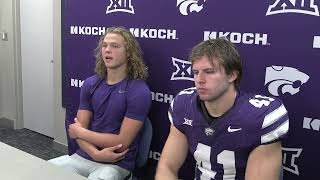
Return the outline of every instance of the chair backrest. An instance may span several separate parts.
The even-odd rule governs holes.
[[[149,119],[150,118],[147,118],[144,123],[141,136],[140,142],[139,144],[137,157],[135,166],[136,168],[140,168],[140,167],[144,166],[147,161],[149,154],[150,147],[152,138],[152,131],[153,133],[152,125]]]
[[[279,178],[279,180],[283,180],[283,166],[281,166]]]

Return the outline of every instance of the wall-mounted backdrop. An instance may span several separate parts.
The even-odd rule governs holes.
[[[290,118],[290,130],[288,139],[283,146],[283,161],[285,180],[312,179],[317,179],[319,168],[316,164],[320,161],[320,145],[319,140],[320,114],[319,107],[320,77],[319,73],[320,59],[320,0],[268,0],[264,1],[196,0],[99,0],[93,1],[81,0],[62,0],[63,99],[63,104],[67,109],[67,120],[73,117],[79,101],[79,91],[84,79],[92,75],[95,63],[94,50],[100,37],[109,26],[123,26],[127,28],[137,37],[144,53],[144,58],[149,68],[150,76],[148,80],[148,84],[152,92],[153,102],[150,116],[154,129],[153,143],[151,148],[148,169],[149,177],[153,176],[155,166],[159,158],[169,130],[169,122],[167,116],[167,112],[169,104],[179,90],[193,85],[190,63],[187,61],[190,50],[195,44],[206,39],[227,36],[238,48],[244,63],[244,74],[241,89],[281,98],[287,108]],[[192,179],[192,157],[181,172],[181,179]]]

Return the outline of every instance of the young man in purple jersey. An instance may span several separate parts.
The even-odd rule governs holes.
[[[132,34],[128,30],[121,27],[108,28],[104,36],[102,36],[96,49],[96,66],[95,70],[97,74],[90,77],[85,80],[81,88],[79,109],[77,113],[77,117],[74,123],[70,125],[68,130],[70,137],[76,140],[80,147],[78,151],[70,156],[67,155],[50,160],[50,162],[67,168],[92,180],[121,180],[128,176],[134,167],[138,146],[140,139],[140,131],[147,116],[151,103],[151,93],[145,82],[147,74],[147,69],[143,61],[142,54],[138,43]]]
[[[194,178],[198,180],[278,180],[281,166],[282,153],[281,152],[281,140],[285,137],[289,127],[289,121],[286,109],[279,99],[258,95],[246,93],[239,90],[241,75],[242,77],[242,67],[239,54],[234,45],[226,39],[216,39],[202,42],[193,48],[190,59],[192,64],[192,70],[194,75],[195,87],[183,90],[175,97],[170,106],[168,114],[171,125],[170,132],[157,167],[156,180],[164,180],[178,179],[178,172],[186,158],[188,150],[192,153],[197,162],[195,176]]]

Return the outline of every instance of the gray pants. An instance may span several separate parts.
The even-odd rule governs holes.
[[[86,159],[76,154],[74,154],[70,156],[66,155],[49,160],[49,162],[54,164],[65,168],[76,173],[86,177],[90,180],[122,180],[131,173],[127,170],[118,166],[110,164],[105,164],[92,161]]]

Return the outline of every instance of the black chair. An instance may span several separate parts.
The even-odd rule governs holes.
[[[279,180],[283,180],[283,166],[281,166],[280,174],[279,179]]]
[[[153,131],[151,121],[147,118],[144,123],[141,134],[141,137],[138,149],[137,158],[136,157],[135,169],[123,180],[138,180],[138,178],[134,175],[136,171],[137,171],[145,165],[148,159],[152,136]]]

